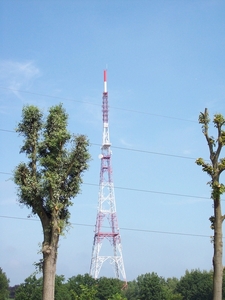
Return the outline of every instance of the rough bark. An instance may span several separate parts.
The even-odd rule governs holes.
[[[50,226],[50,219],[48,223],[45,222],[44,225],[43,229],[44,233],[44,240],[42,245],[43,261],[43,298],[41,299],[45,300],[54,299],[55,285],[56,266],[57,260],[57,253],[59,238],[59,232],[57,224],[57,221],[51,221],[55,224],[51,227]]]
[[[56,253],[56,249],[50,246],[47,247],[50,249],[46,250],[48,252],[43,252],[43,256],[44,260],[43,265],[43,300],[54,299],[55,280],[56,268],[56,256],[55,258]],[[45,245],[44,247],[46,248],[47,246]],[[46,253],[49,252],[51,253]]]
[[[214,215],[215,219],[214,224],[214,245],[213,266],[214,270],[213,277],[213,300],[222,300],[222,286],[223,272],[223,268],[222,255],[223,251],[222,230],[222,225],[223,219],[221,213],[221,204],[219,199],[218,201],[214,201]]]

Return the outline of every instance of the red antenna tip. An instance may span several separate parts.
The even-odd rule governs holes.
[[[108,81],[107,80],[107,72],[108,71],[104,70],[104,82]]]

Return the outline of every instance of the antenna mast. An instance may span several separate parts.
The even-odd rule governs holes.
[[[90,275],[97,280],[103,263],[109,260],[114,268],[116,278],[124,280],[126,285],[126,277],[122,254],[122,250],[121,239],[118,224],[114,191],[114,187],[112,178],[111,157],[112,153],[110,147],[111,145],[109,135],[108,110],[108,102],[107,79],[107,71],[104,69],[104,82],[102,111],[103,113],[103,138],[100,157],[101,161],[99,192],[97,214],[94,237],[90,270]],[[104,249],[103,243],[105,247],[105,239],[109,241],[112,254],[110,255],[100,255]],[[108,219],[108,224],[107,229],[103,223]]]

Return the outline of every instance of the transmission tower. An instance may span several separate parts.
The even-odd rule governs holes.
[[[100,178],[97,214],[94,237],[90,270],[90,275],[97,280],[103,263],[109,260],[114,269],[116,278],[124,280],[126,285],[126,277],[122,254],[121,236],[120,235],[116,211],[116,205],[114,191],[114,187],[112,178],[111,157],[112,153],[110,147],[111,145],[109,135],[108,110],[107,74],[106,70],[104,70],[104,85],[102,110],[103,114],[103,138],[100,157],[101,161]],[[102,254],[105,249],[103,249],[106,243],[108,244],[104,255]],[[107,224],[105,227],[105,220]]]

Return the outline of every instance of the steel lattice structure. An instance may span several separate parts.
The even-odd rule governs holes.
[[[115,275],[117,279],[122,279],[126,282],[126,277],[122,253],[121,237],[120,235],[116,211],[116,206],[114,190],[114,186],[112,178],[111,157],[112,153],[110,147],[111,145],[109,135],[108,110],[108,99],[106,71],[104,69],[104,86],[102,110],[103,114],[103,138],[100,157],[101,161],[100,178],[99,189],[99,193],[97,213],[94,238],[90,271],[90,275],[96,279],[98,278],[102,266],[105,261],[109,260],[114,267]],[[110,244],[111,255],[101,255],[101,251],[107,239]],[[106,219],[109,226],[103,226]]]

